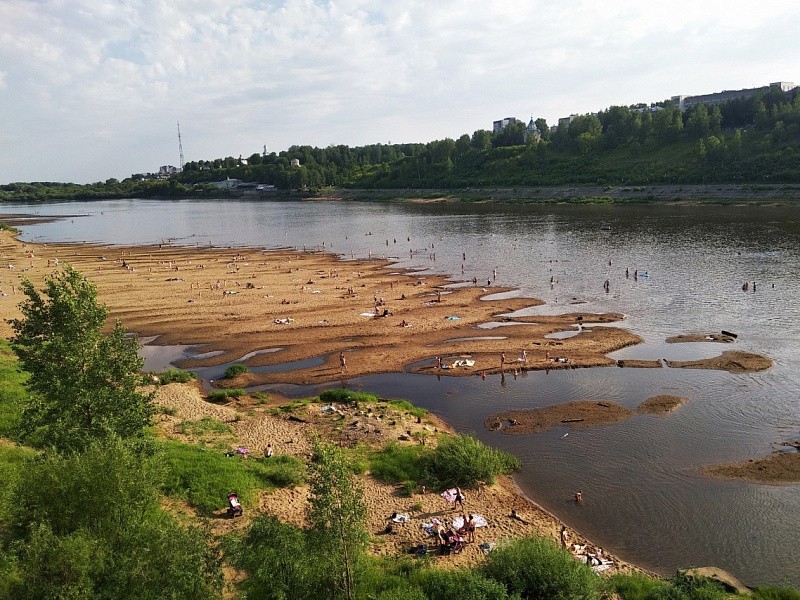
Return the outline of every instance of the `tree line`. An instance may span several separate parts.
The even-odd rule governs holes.
[[[189,161],[182,172],[164,180],[115,179],[84,185],[43,182],[0,185],[0,200],[28,200],[198,196],[223,197],[229,195],[209,184],[229,178],[275,186],[280,190],[316,190],[327,187],[366,189],[438,188],[455,189],[468,187],[586,185],[635,185],[677,183],[800,183],[800,92],[765,89],[748,98],[739,98],[712,105],[699,104],[682,113],[670,100],[655,105],[613,106],[596,114],[577,115],[551,129],[543,118],[534,121],[538,134],[533,136],[524,123],[516,121],[497,133],[482,129],[459,137],[411,144],[375,144],[358,147],[332,145],[327,147],[295,146],[278,153]]]

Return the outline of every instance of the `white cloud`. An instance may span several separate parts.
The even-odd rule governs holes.
[[[558,3],[541,0],[445,0],[437,3],[418,0],[265,0],[45,0],[41,2],[6,0],[0,4],[0,65],[1,129],[14,148],[0,150],[0,180],[31,179],[97,180],[178,162],[174,122],[180,118],[188,160],[256,152],[265,141],[276,151],[295,143],[315,145],[423,141],[471,132],[502,116],[544,116],[551,121],[564,114],[602,109],[609,105],[659,100],[677,93],[694,93],[758,85],[784,78],[800,78],[795,34],[800,24],[800,5],[782,0],[759,4],[758,10],[741,0],[697,2],[686,0],[657,4],[618,0],[564,0]]]

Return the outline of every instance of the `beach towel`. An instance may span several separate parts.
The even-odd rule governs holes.
[[[409,521],[410,519],[410,515],[406,513],[395,513],[392,519],[393,522],[398,523],[404,523]]]
[[[429,522],[425,522],[421,523],[421,527],[432,537],[438,537],[437,528],[440,522],[436,519]]]
[[[475,523],[475,528],[482,527],[487,527],[488,523],[486,519],[480,515],[473,514],[473,519]],[[458,530],[462,528],[464,524],[464,519],[461,515],[453,518],[452,523],[454,529]]]
[[[365,317],[374,317],[377,315],[373,312],[363,312],[365,313],[361,313],[360,316]]]
[[[455,488],[451,488],[440,494],[445,500],[449,504],[455,504],[457,494],[457,490]]]
[[[485,542],[480,544],[479,545],[479,546],[482,552],[487,555],[497,546],[496,542]]]

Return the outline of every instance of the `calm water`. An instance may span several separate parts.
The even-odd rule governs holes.
[[[666,574],[681,566],[715,565],[730,570],[749,584],[788,583],[800,586],[800,485],[770,486],[707,479],[698,474],[699,466],[765,455],[781,442],[800,439],[800,281],[800,209],[773,207],[543,207],[269,202],[165,201],[108,202],[2,206],[3,212],[69,215],[58,222],[24,227],[24,238],[36,241],[87,241],[123,244],[157,243],[170,238],[175,244],[322,248],[350,257],[396,257],[399,265],[487,282],[496,270],[496,285],[511,286],[548,303],[526,314],[569,312],[578,304],[581,311],[626,313],[625,327],[642,336],[647,343],[615,354],[627,358],[690,358],[712,356],[732,347],[712,344],[663,344],[664,337],[685,332],[730,330],[740,335],[733,348],[767,354],[776,366],[765,373],[742,375],[696,370],[598,368],[480,379],[445,378],[404,374],[373,376],[345,383],[389,396],[402,396],[436,412],[460,430],[520,456],[525,466],[516,479],[531,497],[595,541],[630,560]],[[492,413],[511,408],[528,408],[581,399],[606,399],[632,408],[656,393],[688,396],[690,401],[670,416],[638,416],[622,424],[578,431],[557,430],[538,435],[511,437],[484,430],[482,421]],[[502,335],[502,328],[465,332],[467,336]],[[585,502],[577,507],[571,500],[576,489],[583,490]],[[284,385],[287,393],[304,394],[314,390]],[[751,292],[741,292],[743,281],[751,281]],[[632,278],[635,269],[649,277]],[[610,293],[602,288],[608,278]]]

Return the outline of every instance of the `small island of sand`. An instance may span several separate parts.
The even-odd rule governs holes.
[[[507,411],[496,414],[485,421],[486,427],[492,430],[498,430],[507,435],[522,435],[542,432],[561,426],[567,426],[575,428],[582,428],[616,423],[625,421],[635,413],[613,402],[583,400],[548,406],[536,409]]]
[[[767,456],[728,464],[708,466],[701,469],[704,474],[715,478],[741,480],[757,483],[775,485],[800,483],[800,441],[783,444],[785,448],[774,452]]]
[[[643,414],[666,414],[672,412],[687,401],[688,398],[669,395],[658,395],[647,399],[637,408],[637,412]]]

